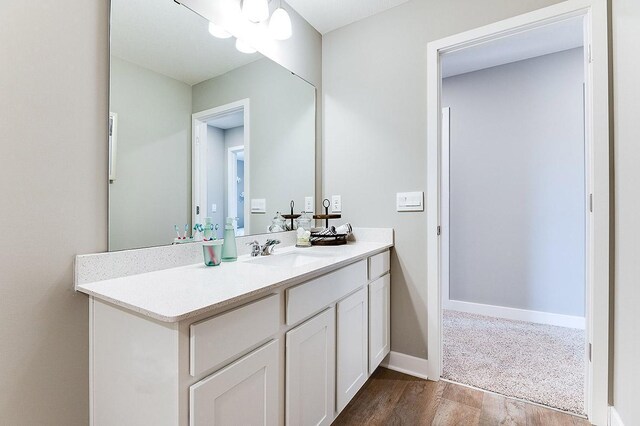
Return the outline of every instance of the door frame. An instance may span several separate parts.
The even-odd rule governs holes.
[[[198,206],[208,206],[207,202],[206,169],[204,159],[207,153],[207,121],[223,115],[243,110],[243,129],[245,165],[244,175],[245,179],[245,223],[245,230],[249,230],[250,220],[250,203],[246,202],[250,197],[250,98],[240,100],[192,114],[192,223],[203,223],[204,213],[198,213]],[[228,158],[223,158],[224,164],[228,164]],[[228,176],[228,172],[225,176],[225,183]],[[228,202],[228,197],[224,202]]]
[[[427,50],[427,265],[428,377],[433,380],[439,380],[442,370],[442,342],[441,329],[442,307],[441,281],[442,243],[439,230],[442,225],[442,158],[441,139],[442,131],[441,84],[441,54],[458,50],[534,28],[578,16],[585,16],[585,51],[587,66],[585,74],[585,134],[588,162],[587,173],[586,258],[586,326],[589,351],[585,405],[588,417],[594,424],[607,424],[609,365],[609,335],[610,205],[609,63],[608,52],[608,13],[606,0],[568,0],[561,3],[428,43]]]

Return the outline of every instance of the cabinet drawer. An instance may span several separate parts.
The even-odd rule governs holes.
[[[332,273],[328,274],[287,290],[287,301],[286,320],[288,325],[294,324],[324,309],[328,306],[342,297],[361,287],[366,284],[366,261],[362,260]]]
[[[190,325],[190,374],[194,377],[261,343],[279,331],[279,298],[276,294],[267,297],[211,318]]]
[[[388,249],[382,253],[372,256],[368,258],[368,278],[370,281],[375,279],[390,271],[390,253]]]

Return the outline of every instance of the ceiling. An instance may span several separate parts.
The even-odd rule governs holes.
[[[225,130],[245,125],[244,124],[244,111],[241,109],[230,113],[217,116],[211,120],[207,121],[207,125],[221,129]]]
[[[583,17],[576,17],[562,21],[487,42],[468,48],[444,54],[442,58],[442,74],[443,78],[514,62],[579,47],[583,46]]]
[[[349,24],[381,12],[407,2],[409,0],[286,0],[290,5],[321,34],[324,34]]]
[[[208,21],[185,7],[176,3],[172,0],[112,0],[111,27],[111,54],[120,58],[156,72],[186,83],[192,85],[217,76],[264,57],[258,53],[250,54],[240,53],[235,49],[235,38],[219,39],[211,36],[208,32]]]

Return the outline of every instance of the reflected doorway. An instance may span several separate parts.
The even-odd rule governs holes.
[[[244,203],[250,191],[249,180],[249,133],[248,118],[249,100],[247,99],[193,114],[194,139],[193,208],[194,223],[207,223],[218,224],[222,230],[227,217],[233,217],[237,237],[248,233],[249,222],[248,203]]]

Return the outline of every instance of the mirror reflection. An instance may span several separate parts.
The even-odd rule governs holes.
[[[226,218],[233,217],[237,235],[267,233],[277,212],[289,213],[292,199],[298,214],[304,209],[305,197],[313,197],[315,184],[315,88],[273,61],[245,47],[239,51],[233,38],[222,39],[212,36],[207,20],[172,0],[112,0],[109,137],[109,250],[117,250],[170,244],[193,235],[195,229],[220,226],[212,235],[221,238]]]

